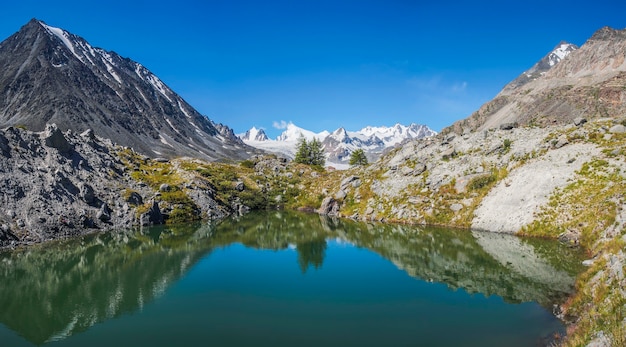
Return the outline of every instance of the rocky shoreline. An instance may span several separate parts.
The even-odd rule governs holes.
[[[518,127],[460,134],[449,133],[411,142],[391,152],[370,166],[353,168],[347,171],[321,172],[274,157],[259,156],[238,164],[213,164],[191,159],[170,160],[161,158],[152,159],[98,137],[90,130],[80,134],[62,131],[50,124],[42,133],[11,127],[0,131],[0,191],[4,209],[0,214],[0,246],[10,248],[98,231],[138,227],[168,222],[219,218],[257,208],[299,208],[324,214],[355,219],[418,224],[436,224],[502,233],[518,233],[559,239],[574,246],[581,245],[589,251],[588,269],[577,285],[577,294],[560,309],[562,316],[579,317],[570,327],[572,338],[567,341],[588,341],[594,346],[606,345],[625,327],[623,322],[599,326],[593,308],[603,307],[607,310],[621,310],[619,302],[626,302],[625,255],[623,251],[626,203],[621,188],[626,186],[626,154],[622,149],[626,143],[626,129],[618,120],[596,119],[589,122],[541,128]],[[601,200],[611,204],[599,207],[610,212],[603,222],[600,215],[589,221],[576,221],[581,208],[596,208],[594,200],[574,193],[586,184],[590,185],[591,192],[602,191],[609,192]],[[612,288],[610,298],[603,298],[606,288]],[[565,200],[571,194],[578,200]],[[560,210],[550,210],[556,204]]]
[[[132,177],[130,168],[122,160],[119,152],[132,150],[113,145],[110,141],[98,137],[90,130],[78,135],[70,131],[63,133],[54,125],[48,125],[43,132],[30,132],[13,126],[0,131],[0,195],[3,200],[3,210],[0,214],[0,246],[11,247],[78,235],[99,230],[110,230],[163,223],[172,206],[160,200],[162,192]],[[198,214],[212,218],[225,217],[229,211],[211,199],[213,192],[208,188],[195,185],[195,194],[188,194],[197,200]],[[154,159],[140,156],[146,162]],[[169,190],[164,185],[161,190]],[[156,161],[168,161],[163,158]]]

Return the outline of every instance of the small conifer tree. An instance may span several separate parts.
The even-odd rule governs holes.
[[[368,164],[368,162],[367,158],[363,149],[357,149],[352,152],[350,157],[349,164],[353,166],[363,166]]]
[[[298,143],[296,148],[296,152],[294,160],[295,163],[309,164],[309,159],[310,155],[309,144],[304,137],[305,136],[300,136],[298,140]]]

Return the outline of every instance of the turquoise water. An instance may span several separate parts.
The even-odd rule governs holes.
[[[79,239],[39,246],[0,255],[0,340],[3,346],[139,346],[207,345],[226,346],[535,346],[546,344],[555,332],[563,333],[563,326],[551,313],[552,305],[562,300],[571,291],[580,260],[576,252],[557,243],[453,230],[377,225],[325,219],[315,215],[281,212],[252,214],[210,225],[191,225],[174,228],[157,228],[136,232],[93,235]]]

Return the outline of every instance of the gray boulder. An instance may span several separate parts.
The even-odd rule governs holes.
[[[103,222],[107,222],[111,220],[111,211],[107,204],[103,203],[99,211],[97,212],[96,217],[99,220]]]
[[[456,213],[463,209],[464,206],[463,205],[459,203],[454,203],[456,204],[452,204],[450,207],[451,210]]]
[[[347,195],[347,194],[344,190],[340,190],[336,193],[335,194],[335,199],[340,200],[344,199]]]
[[[345,190],[355,181],[359,180],[359,177],[354,175],[345,178],[341,181],[340,188],[341,190]]]
[[[244,191],[245,187],[244,182],[240,181],[236,183],[235,188],[236,190],[240,192]]]
[[[56,148],[59,152],[64,154],[69,153],[72,149],[72,147],[67,140],[61,131],[55,124],[47,124],[44,132],[43,133],[44,144],[48,147]]]
[[[86,183],[82,183],[80,186],[79,191],[79,197],[85,202],[90,205],[93,205],[97,201],[94,190],[92,186]]]
[[[322,203],[319,209],[318,208],[318,213],[322,215],[335,216],[337,216],[340,208],[339,202],[333,198],[331,197],[326,197],[322,202]]]
[[[406,176],[418,176],[427,170],[427,166],[421,163],[417,163],[413,168],[406,166],[402,168],[402,174]]]
[[[157,202],[153,200],[150,209],[146,212],[140,215],[140,225],[143,226],[155,225],[159,225],[164,223],[164,217],[161,212],[161,211]]]
[[[610,134],[611,133],[626,133],[626,126],[625,126],[621,124],[618,124],[613,126],[609,129]]]
[[[574,119],[574,125],[576,126],[580,126],[586,123],[587,121],[587,119],[582,117],[578,117]]]
[[[518,127],[519,126],[517,122],[506,122],[508,123],[504,123],[499,126],[500,130],[511,130]]]

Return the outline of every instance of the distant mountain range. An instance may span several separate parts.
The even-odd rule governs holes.
[[[89,129],[98,135],[152,157],[179,157],[186,156],[212,160],[231,159],[235,160],[247,158],[254,149],[246,145],[226,126],[215,123],[197,111],[141,64],[120,56],[114,52],[91,46],[85,39],[61,29],[49,25],[33,18],[16,33],[0,43],[0,127],[19,126],[35,131],[42,131],[48,123],[56,123],[61,130],[71,130],[79,133]]]
[[[435,131],[424,125],[412,124],[407,126],[399,124],[389,127],[383,126],[377,127],[369,126],[357,131],[348,131],[342,127],[332,132],[324,131],[317,133],[299,127],[290,122],[284,131],[274,140],[270,140],[262,129],[253,128],[238,136],[247,144],[257,148],[276,153],[292,158],[295,154],[297,143],[300,137],[310,140],[315,138],[321,142],[325,151],[328,165],[348,165],[350,154],[357,149],[363,149],[370,161],[374,161],[386,150],[399,145],[408,140],[421,138],[436,135]]]

